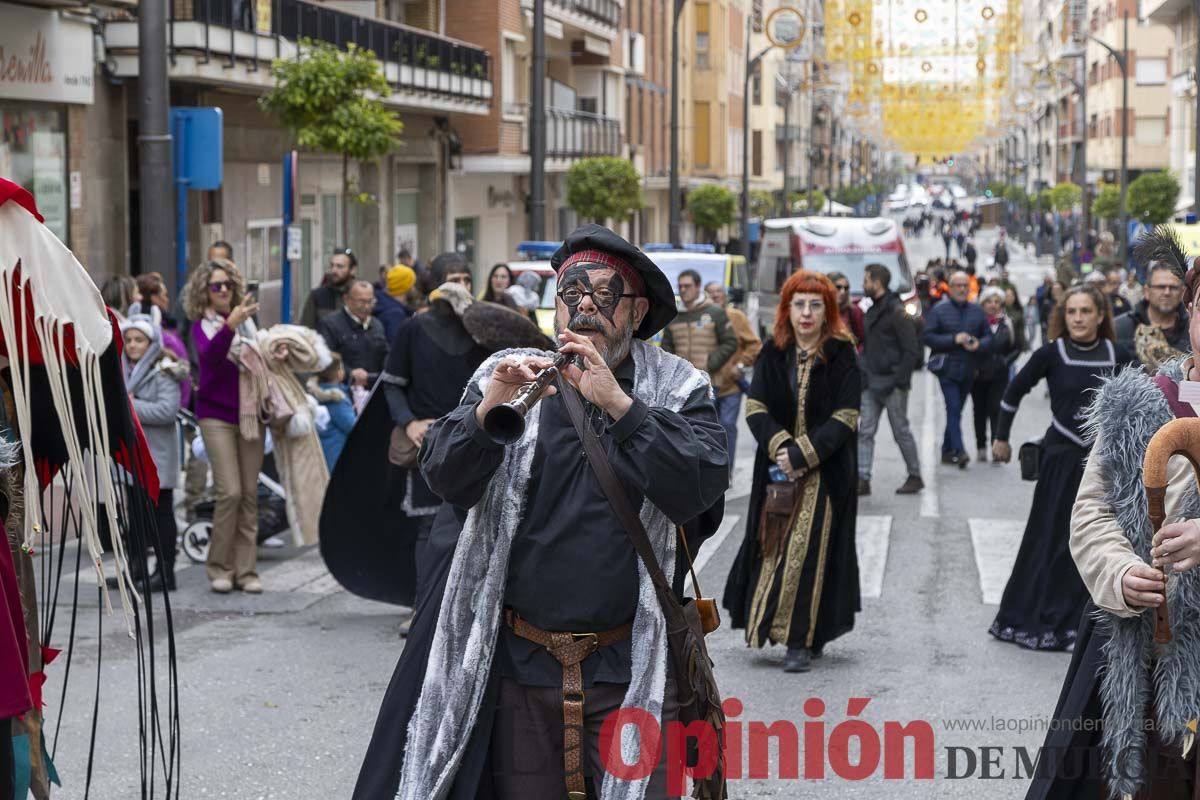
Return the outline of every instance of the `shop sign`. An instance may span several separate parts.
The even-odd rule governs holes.
[[[91,26],[54,10],[44,10],[4,4],[4,23],[0,28],[0,98],[23,99],[51,102],[92,104],[93,100],[93,38]]]

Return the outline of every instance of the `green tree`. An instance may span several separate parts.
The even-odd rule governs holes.
[[[1005,199],[1015,204],[1022,204],[1026,199],[1026,193],[1023,187],[1015,184],[1010,184],[1005,188],[1003,196]]]
[[[403,129],[403,122],[378,98],[391,96],[391,88],[374,53],[349,43],[345,52],[331,44],[302,38],[296,59],[276,59],[271,67],[275,85],[260,101],[262,108],[277,118],[283,127],[291,133],[303,149],[341,154],[343,183],[342,228],[348,234],[348,202],[350,198],[349,160],[374,162],[394,148]],[[370,199],[361,193],[356,198],[361,203]]]
[[[733,221],[736,209],[737,199],[733,191],[719,184],[706,184],[690,192],[687,197],[687,206],[690,217],[695,225],[709,234],[710,241],[715,239],[717,230]]]
[[[603,224],[610,219],[622,221],[643,207],[640,178],[633,164],[629,160],[614,156],[602,156],[582,159],[571,166],[566,175],[568,205],[581,217]]]
[[[1130,183],[1127,192],[1127,206],[1131,218],[1152,226],[1167,222],[1173,216],[1181,187],[1174,175],[1166,171],[1145,172]]]
[[[1066,211],[1072,209],[1082,196],[1082,192],[1079,186],[1073,183],[1067,182],[1056,184],[1050,191],[1050,198],[1053,208],[1058,211]]]
[[[751,190],[749,200],[749,212],[752,217],[766,218],[774,215],[776,204],[774,193],[764,190]]]
[[[808,213],[808,192],[793,192],[788,196],[789,206],[789,210],[793,212],[804,212]],[[818,188],[812,191],[814,213],[819,214],[823,212],[827,202],[827,198],[824,192]]]
[[[1100,183],[1091,208],[1091,213],[1098,218],[1111,221],[1119,217],[1120,197],[1120,189],[1118,185],[1106,183]]]

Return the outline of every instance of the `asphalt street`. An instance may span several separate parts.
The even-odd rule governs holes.
[[[863,606],[854,631],[831,644],[809,674],[783,674],[781,649],[750,650],[740,632],[722,628],[708,639],[723,694],[741,701],[743,756],[756,723],[792,722],[802,744],[798,779],[785,774],[798,744],[770,745],[766,777],[744,775],[729,786],[733,798],[879,798],[1023,798],[1027,782],[1020,747],[1031,753],[1040,744],[1070,656],[1030,652],[994,640],[987,634],[1024,528],[1033,486],[1020,480],[1016,464],[972,463],[966,471],[936,463],[943,427],[942,399],[934,381],[921,372],[911,393],[910,416],[922,453],[926,492],[910,498],[892,494],[906,474],[887,424],[879,426],[872,494],[859,504],[858,534]],[[396,635],[400,610],[348,596],[326,573],[315,550],[260,550],[266,595],[211,595],[198,565],[180,572],[180,590],[173,595],[179,670],[183,798],[303,799],[348,798],[386,686],[404,641]],[[46,693],[48,737],[64,784],[58,798],[82,798],[99,644],[103,640],[97,752],[91,797],[106,800],[137,796],[136,660],[118,612],[98,631],[94,607],[81,612],[70,686],[57,744],[52,737],[60,716],[61,661],[51,667]],[[883,759],[860,781],[825,759],[824,778],[807,773],[805,756],[846,739],[838,724],[852,716],[865,721],[885,743],[892,741],[889,721],[931,733],[921,745],[908,744],[903,762],[885,771]],[[704,592],[718,597],[745,530],[753,441],[744,427],[738,446],[738,468],[721,531],[696,555]],[[1023,403],[1014,428],[1013,445],[1041,435],[1049,420],[1048,399],[1040,386]],[[1013,276],[1024,294],[1032,290],[1045,268],[1014,251]],[[908,243],[914,267],[941,250],[941,241],[930,236]],[[932,776],[923,776],[917,751],[933,754]],[[871,759],[851,738],[849,764]],[[95,598],[94,577],[80,578],[84,597]],[[67,626],[60,621],[55,646],[64,646]],[[990,252],[992,237],[983,236],[980,253]]]

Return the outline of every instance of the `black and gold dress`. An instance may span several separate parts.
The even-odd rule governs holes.
[[[746,407],[747,424],[758,442],[745,537],[727,581],[723,602],[734,628],[745,628],[748,645],[761,648],[766,642],[819,651],[826,643],[851,630],[861,605],[855,539],[857,504],[857,467],[856,434],[860,396],[860,373],[852,343],[831,338],[816,357],[799,353],[794,346],[782,351],[767,339],[756,363]],[[787,444],[793,465],[806,470],[799,483],[799,495],[793,523],[771,555],[765,555],[759,541],[760,522],[775,451]]]

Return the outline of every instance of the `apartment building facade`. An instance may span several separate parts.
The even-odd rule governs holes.
[[[453,231],[453,245],[482,275],[494,263],[513,259],[519,241],[528,238],[527,199],[530,194],[530,85],[532,70],[532,0],[494,0],[490,2],[474,2],[448,20],[447,32],[497,54],[494,60],[497,96],[483,116],[457,120],[455,130],[461,141],[461,155],[450,164],[449,220]],[[626,98],[622,5],[615,0],[545,0],[545,52],[546,156],[545,165],[546,238],[561,239],[579,222],[566,202],[565,171],[580,157],[623,154],[627,149],[622,127]]]
[[[1167,69],[1169,100],[1166,110],[1169,147],[1169,166],[1179,179],[1182,187],[1178,210],[1195,212],[1200,211],[1195,195],[1196,175],[1195,167],[1196,157],[1197,79],[1196,75],[1197,33],[1200,23],[1196,16],[1193,4],[1182,0],[1146,0],[1142,8],[1143,15],[1153,22],[1165,25],[1170,29],[1170,44],[1167,56]]]
[[[295,221],[302,233],[301,257],[293,262],[292,313],[296,314],[309,289],[320,282],[334,247],[349,247],[356,253],[361,275],[373,279],[378,266],[394,263],[398,249],[408,248],[425,260],[452,245],[447,170],[458,120],[487,115],[492,104],[493,80],[490,52],[446,34],[443,0],[311,2],[307,0],[173,0],[168,6],[168,68],[171,106],[219,107],[223,116],[223,184],[219,190],[188,192],[188,264],[202,257],[208,242],[228,240],[248,279],[258,282],[263,321],[269,324],[282,318],[283,155],[296,146],[285,131],[259,107],[259,99],[273,84],[270,67],[273,59],[295,57],[302,38],[370,49],[379,58],[392,93],[382,100],[402,117],[404,132],[394,151],[375,164],[349,162],[350,183],[368,200],[344,200],[341,157],[301,151],[296,172]],[[108,187],[107,223],[101,236],[89,234],[86,252],[95,275],[174,270],[174,264],[142,264],[138,248],[137,92],[139,36],[135,17],[118,11],[102,13],[95,23],[105,50],[96,72],[97,99],[88,133],[114,157],[91,160],[92,184]]]

